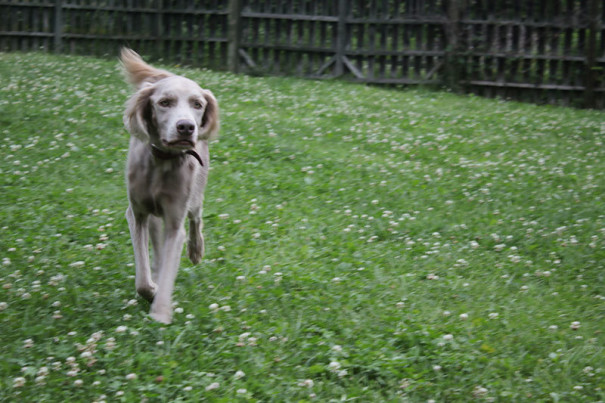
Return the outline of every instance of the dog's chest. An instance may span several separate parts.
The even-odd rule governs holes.
[[[171,166],[170,160],[146,169],[142,169],[131,171],[129,175],[130,198],[132,203],[142,210],[149,214],[159,216],[163,216],[166,210],[173,211],[176,204],[182,204],[187,205],[187,201],[190,196],[193,177],[192,172],[183,172],[183,170],[189,171],[186,163],[184,166]]]

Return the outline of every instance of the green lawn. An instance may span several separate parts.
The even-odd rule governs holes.
[[[34,402],[323,401],[541,401],[594,402],[605,398],[605,113],[498,101],[425,90],[391,90],[344,83],[241,76],[204,70],[170,68],[212,90],[220,102],[222,123],[220,139],[211,144],[212,164],[204,211],[207,255],[196,267],[183,257],[173,299],[178,302],[173,325],[162,326],[147,319],[148,304],[135,296],[133,257],[124,212],[128,204],[123,175],[128,139],[120,118],[129,92],[114,61],[36,54],[0,54],[0,259],[0,401]]]

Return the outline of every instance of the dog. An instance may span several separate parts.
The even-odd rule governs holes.
[[[202,213],[204,192],[207,182],[209,163],[208,141],[218,134],[219,126],[219,110],[217,100],[210,90],[201,88],[197,83],[184,77],[150,66],[132,49],[122,48],[120,58],[126,80],[135,87],[135,92],[127,102],[123,119],[125,127],[131,135],[127,159],[126,176],[129,204],[126,215],[134,251],[136,269],[135,286],[139,295],[150,302],[150,316],[156,321],[167,324],[172,322],[172,294],[186,236],[185,219],[189,219],[188,256],[195,265],[202,259],[204,252]],[[149,240],[153,250],[153,262],[150,263]]]

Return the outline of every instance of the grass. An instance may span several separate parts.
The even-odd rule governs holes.
[[[129,92],[113,62],[81,57],[0,53],[0,152],[0,246],[0,400],[5,401],[332,401],[596,401],[605,399],[605,146],[604,112],[537,106],[420,90],[397,91],[336,82],[319,82],[285,78],[256,78],[209,71],[167,67],[196,80],[216,94],[223,112],[221,138],[211,145],[212,164],[204,211],[207,255],[196,267],[183,258],[177,283],[175,323],[164,327],[147,319],[148,304],[135,296],[132,253],[124,214],[127,204],[123,174],[128,138],[120,119]]]

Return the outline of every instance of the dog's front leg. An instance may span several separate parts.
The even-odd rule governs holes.
[[[128,222],[134,251],[136,271],[135,278],[135,286],[137,291],[142,297],[151,302],[154,298],[157,288],[156,284],[152,281],[149,258],[149,236],[148,225],[149,219],[148,215],[136,214],[133,210],[132,206],[129,206],[126,213],[126,217]]]
[[[183,227],[183,219],[176,225],[172,225],[168,222],[165,223],[164,243],[162,248],[160,268],[158,275],[158,291],[151,306],[150,316],[156,320],[163,323],[170,323],[172,319],[172,294],[177,273],[181,257],[182,250],[185,238],[185,231]]]

